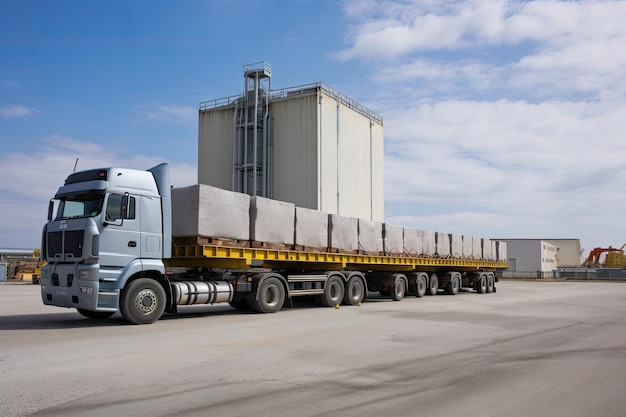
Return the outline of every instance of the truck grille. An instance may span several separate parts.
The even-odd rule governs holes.
[[[63,231],[47,232],[47,256],[52,258],[60,254],[66,255],[70,255],[70,258],[81,258],[82,254],[83,238],[84,234],[82,230],[77,231]]]

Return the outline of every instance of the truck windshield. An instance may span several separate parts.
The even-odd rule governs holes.
[[[91,217],[99,215],[101,211],[104,199],[104,195],[100,194],[83,194],[81,195],[72,195],[61,198],[57,212],[56,219],[61,219],[81,217]]]

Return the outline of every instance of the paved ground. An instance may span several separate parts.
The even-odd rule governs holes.
[[[295,308],[268,315],[239,313],[227,307],[190,307],[180,316],[169,316],[149,326],[127,325],[118,314],[103,322],[88,321],[74,311],[41,305],[37,286],[0,284],[0,415],[70,416],[362,416],[563,416],[626,416],[626,283],[578,282],[506,282],[500,283],[496,294],[463,293],[456,295],[405,299],[399,303],[375,298],[359,307],[324,308],[301,302]]]

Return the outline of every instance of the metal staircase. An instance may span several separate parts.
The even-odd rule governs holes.
[[[237,101],[236,106],[233,135],[233,190],[251,195],[272,198],[272,149],[273,143],[271,123],[272,119],[269,112],[271,67],[268,63],[262,62],[244,66],[244,89],[243,94]]]

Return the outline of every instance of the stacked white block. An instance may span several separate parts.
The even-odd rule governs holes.
[[[462,237],[462,258],[465,259],[472,259],[473,255],[472,249],[473,237],[464,235]]]
[[[437,250],[436,243],[436,232],[434,232],[423,230],[418,230],[418,232],[422,237],[422,255],[427,256],[434,256]]]
[[[294,240],[296,245],[304,246],[310,248],[316,248],[326,250],[329,244],[329,216],[327,213],[311,209],[295,207],[295,233]]]
[[[341,216],[334,214],[328,214],[329,231],[328,233],[329,239],[328,244],[330,252],[354,252],[358,251],[359,244],[358,223],[358,219],[354,218]]]
[[[404,254],[404,228],[401,226],[385,223],[383,225],[383,236],[384,254],[387,255],[400,255],[400,256]]]
[[[492,254],[492,248],[490,239],[483,238],[482,240],[483,252],[483,257],[482,259],[486,260],[490,260],[493,259]]]
[[[358,228],[359,250],[369,254],[379,254],[383,252],[383,224],[381,223],[363,219],[358,219]]]
[[[294,241],[295,217],[295,204],[274,200],[256,196],[250,198],[250,239],[254,241],[266,243],[274,243],[288,245],[293,245]]]
[[[423,253],[423,234],[419,230],[411,228],[403,227],[403,238],[404,250],[407,255],[413,257],[420,257]]]
[[[481,238],[473,237],[472,240],[472,259],[478,260],[482,259],[483,255],[482,248],[482,240]]]
[[[463,258],[463,238],[461,235],[451,234],[448,236],[450,237],[451,251],[451,257],[457,259],[459,259]]]
[[[497,260],[501,262],[507,261],[508,259],[507,248],[507,244],[506,242],[498,241],[497,250]]]
[[[451,253],[450,235],[446,233],[436,232],[436,253],[439,257],[446,258],[450,257]]]
[[[202,184],[172,189],[172,227],[173,237],[202,237],[221,238],[239,240],[249,240],[250,236],[249,218],[250,200],[249,195],[229,191],[207,185]]]

